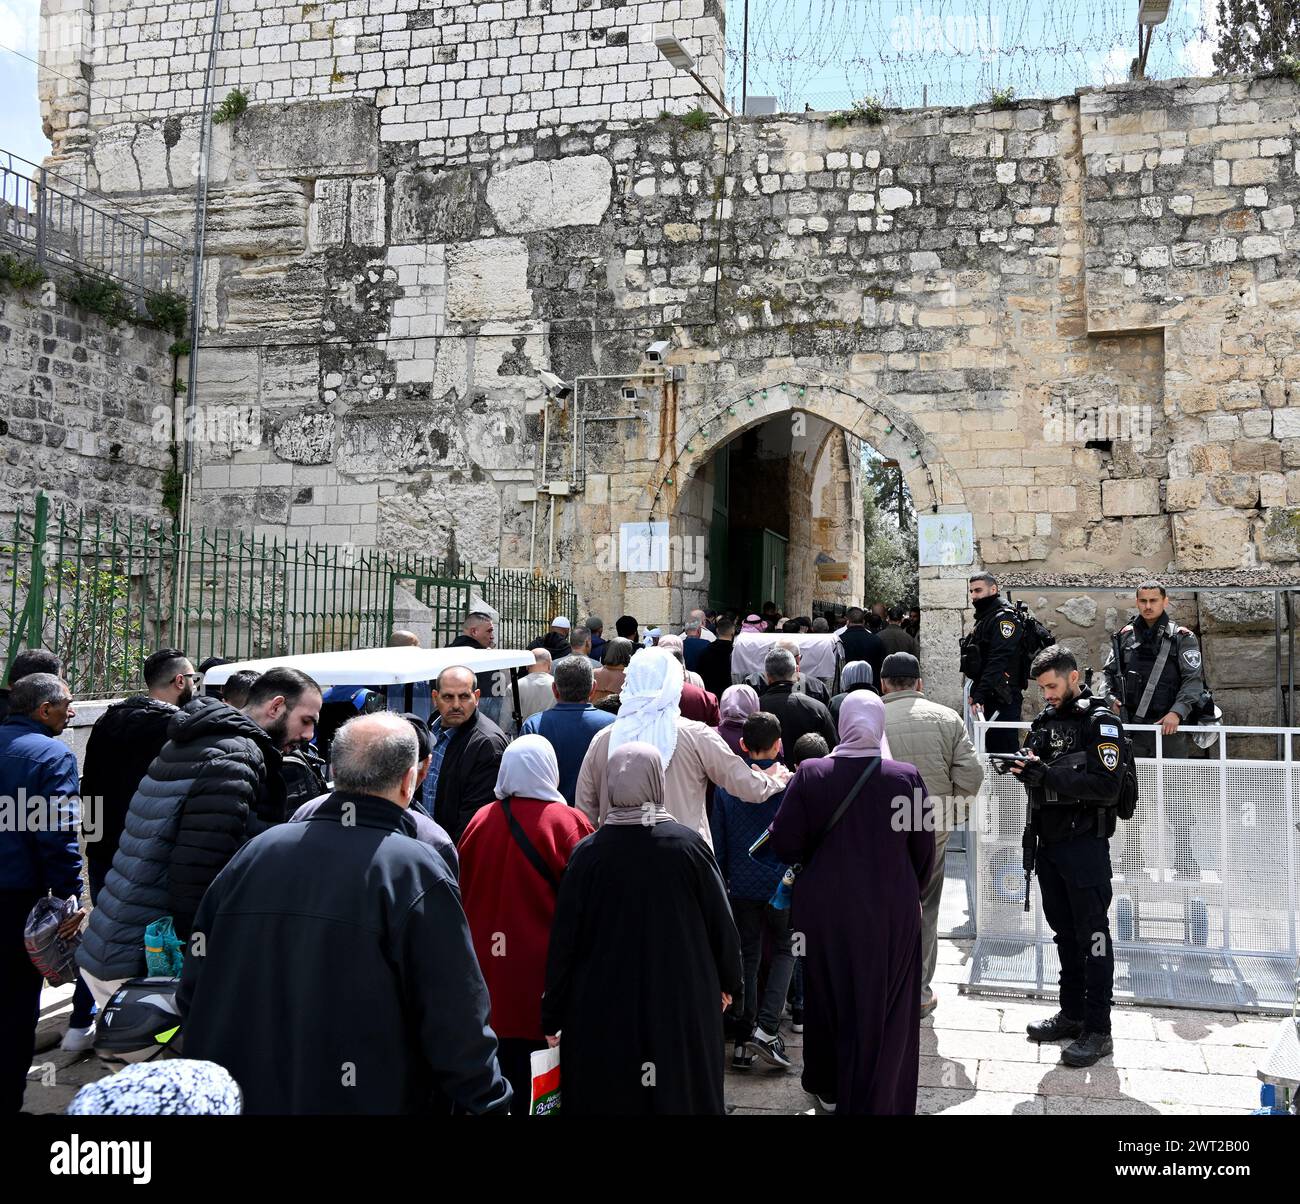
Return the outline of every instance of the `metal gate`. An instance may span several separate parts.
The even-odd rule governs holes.
[[[1120,821],[1111,842],[1112,900],[1109,916],[1115,952],[1115,998],[1138,1003],[1235,1011],[1290,1012],[1300,919],[1297,872],[1300,867],[1300,772],[1295,763],[1297,729],[1224,726],[1223,733],[1278,736],[1285,756],[1277,762],[1229,758],[1221,738],[1207,759],[1137,758],[1141,798],[1132,821]],[[977,937],[972,956],[969,993],[1054,996],[1060,964],[1036,889],[1025,912],[1021,841],[1026,809],[1025,791],[1014,778],[988,772],[975,811]],[[1191,873],[1176,870],[1175,845],[1188,840],[1197,868]],[[1126,725],[1130,731],[1155,731],[1148,725]]]

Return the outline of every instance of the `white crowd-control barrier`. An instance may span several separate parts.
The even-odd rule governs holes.
[[[1134,818],[1119,822],[1111,842],[1112,898],[1109,914],[1115,953],[1114,999],[1150,1004],[1238,1011],[1289,1012],[1292,1006],[1300,920],[1297,873],[1300,868],[1300,765],[1300,729],[1223,726],[1223,734],[1279,736],[1284,756],[1275,762],[1230,757],[1221,738],[1203,758],[1171,759],[1160,756],[1136,759],[1141,795]],[[1051,996],[1056,994],[1059,966],[1051,932],[1043,915],[1036,875],[1027,912],[1021,843],[1027,799],[1017,778],[989,772],[975,808],[973,839],[977,931],[967,992]],[[1132,725],[1129,731],[1153,731],[1149,726]],[[996,723],[979,728],[1018,726]]]

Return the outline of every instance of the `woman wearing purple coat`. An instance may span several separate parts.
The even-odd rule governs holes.
[[[845,697],[840,711],[840,742],[830,756],[803,761],[790,784],[771,829],[770,852],[786,863],[804,865],[794,887],[792,923],[805,942],[805,1015],[803,1087],[830,1112],[861,1115],[914,1115],[919,1064],[919,1001],[921,985],[921,896],[934,856],[933,832],[924,820],[917,831],[916,814],[930,811],[923,780],[914,766],[889,759],[883,703],[877,695],[861,690]],[[868,769],[870,774],[833,829],[826,831],[831,818]]]

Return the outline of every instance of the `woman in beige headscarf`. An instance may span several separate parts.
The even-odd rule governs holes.
[[[665,804],[670,814],[680,823],[700,833],[712,847],[706,808],[706,791],[709,781],[747,802],[761,802],[783,788],[791,775],[780,763],[761,771],[735,755],[713,727],[681,717],[679,706],[683,682],[683,668],[671,653],[652,647],[636,654],[628,668],[621,696],[621,707],[617,721],[597,734],[590,745],[578,777],[576,804],[598,828],[605,821],[610,809],[606,777],[607,761],[620,745],[643,740],[658,749],[665,774]]]
[[[610,753],[603,776],[610,810],[604,827],[575,848],[561,883],[550,941],[542,1019],[548,1043],[561,1045],[562,1113],[570,1115],[723,1114],[723,1011],[743,986],[739,939],[716,862],[700,835],[675,821],[666,803],[661,751],[649,743],[631,740]]]

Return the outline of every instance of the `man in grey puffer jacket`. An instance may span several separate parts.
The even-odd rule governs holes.
[[[274,668],[257,680],[242,712],[208,696],[194,699],[173,716],[168,727],[168,739],[130,803],[122,836],[80,947],[77,964],[101,1009],[123,981],[145,973],[144,931],[151,922],[172,915],[179,936],[185,941],[205,888],[244,843],[259,832],[286,820],[281,751],[311,737],[322,703],[320,689],[310,677],[295,670]]]

